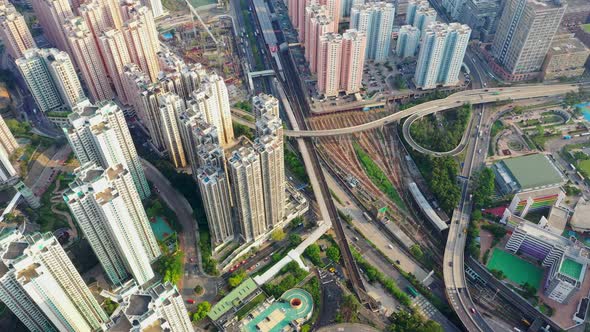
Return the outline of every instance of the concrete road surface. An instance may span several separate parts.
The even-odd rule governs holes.
[[[169,181],[150,163],[142,159],[142,161],[147,179],[154,184],[157,189],[151,194],[157,194],[175,213],[184,230],[179,235],[179,240],[181,249],[184,253],[184,276],[179,286],[181,294],[185,298],[195,298],[193,290],[195,286],[199,284],[204,287],[206,293],[202,296],[196,299],[196,304],[202,300],[211,300],[216,294],[215,278],[210,278],[204,275],[200,266],[201,259],[199,249],[197,245],[196,235],[198,231],[198,227],[196,221],[193,216],[193,212],[192,208],[184,196],[171,186]],[[187,304],[189,311],[191,306]]]

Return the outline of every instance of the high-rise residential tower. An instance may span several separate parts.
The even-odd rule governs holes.
[[[446,24],[442,23],[436,23],[428,26],[422,34],[422,40],[414,79],[417,87],[424,89],[431,89],[440,85],[445,86],[452,86],[458,84],[458,76],[461,68],[471,32],[471,30],[468,26],[457,23]]]
[[[350,28],[355,29],[366,34],[367,41],[366,50],[366,58],[378,62],[385,61],[389,55],[393,30],[393,24],[395,16],[395,8],[393,3],[379,2],[373,2],[363,5],[355,5],[351,10]]]
[[[141,124],[146,127],[152,140],[151,142],[159,151],[164,151],[166,147],[165,140],[161,128],[159,109],[159,96],[164,92],[159,83],[152,83],[150,78],[146,73],[142,71],[138,65],[131,63],[123,67],[122,83],[130,105],[132,105]]]
[[[341,15],[340,13],[341,9],[341,4],[339,3],[343,0],[319,0],[319,4],[325,6],[327,15],[332,19],[332,30],[330,31],[337,32],[338,32],[340,19]]]
[[[94,250],[100,258],[101,264],[113,282],[119,282],[125,276],[121,270],[120,261],[140,286],[155,277],[150,265],[161,253],[157,243],[129,171],[121,164],[114,165],[104,170],[87,164],[80,170],[76,185],[72,186],[72,192],[63,195],[75,218],[85,233],[89,233],[89,241]],[[112,251],[113,245],[117,250]]]
[[[127,20],[122,29],[128,51],[131,61],[139,66],[150,77],[153,82],[157,80],[160,69],[157,54],[159,50],[159,43],[157,39],[157,33],[155,27],[153,16],[150,10],[145,7],[133,8],[131,19]]]
[[[234,238],[229,181],[223,167],[207,166],[202,166],[198,171],[196,175],[211,235],[211,240],[214,249],[219,246]]]
[[[156,285],[145,291],[139,290],[123,298],[121,305],[122,318],[117,321],[121,326],[112,327],[112,331],[125,331],[129,330],[129,326],[133,325],[132,332],[147,331],[192,332],[195,331],[189,318],[190,316],[185,306],[181,295],[173,284],[168,282]]]
[[[232,191],[234,196],[233,200],[238,219],[241,238],[246,242],[250,242],[256,240],[265,233],[267,229],[266,224],[264,198],[263,194],[262,175],[260,161],[260,157],[252,147],[242,147],[235,151],[228,160],[228,165],[231,181]]]
[[[325,96],[337,96],[340,90],[340,73],[342,57],[342,36],[339,34],[330,32],[322,35],[319,42],[317,79],[318,91]]]
[[[120,29],[123,23],[118,3],[116,0],[87,0],[79,6],[78,11],[79,15],[84,18],[89,29],[90,29],[97,40],[97,42],[102,33],[112,29]]]
[[[91,162],[89,162],[76,169],[75,174],[76,178],[74,182],[70,185],[70,189],[64,193],[63,198],[87,240],[90,244],[109,281],[116,286],[122,285],[127,279],[129,275],[126,269],[125,264],[109,231],[108,224],[103,221],[104,217],[101,213],[96,200],[95,193],[94,184],[99,182],[104,175],[104,169]]]
[[[436,10],[429,6],[418,6],[416,9],[414,19],[412,25],[420,30],[421,32],[432,23],[436,22],[437,14]]]
[[[68,0],[31,0],[32,7],[44,32],[44,35],[52,45],[61,51],[64,51],[70,53],[69,46],[63,30],[63,24],[66,19],[74,15],[72,9]]]
[[[342,91],[348,94],[356,93],[360,91],[365,57],[366,38],[365,34],[353,29],[349,29],[342,35],[334,33],[326,33],[320,39],[320,44],[318,58],[318,89],[320,93],[326,96],[336,96]]]
[[[263,114],[270,114],[274,116],[279,116],[279,100],[272,96],[267,94],[262,93],[252,97],[252,101],[255,119],[261,118]]]
[[[16,230],[2,230],[6,233],[0,242],[0,248],[2,259],[0,263],[0,299],[24,324],[30,331],[94,331],[105,330],[108,317],[90,291],[68,256],[54,236],[50,233],[21,236]]]
[[[322,36],[327,33],[334,32],[333,29],[332,19],[327,15],[325,6],[319,7],[313,4],[307,7],[306,18],[305,45],[305,56],[309,63],[310,69],[312,73],[317,73],[318,68],[320,41]]]
[[[10,155],[1,144],[0,147],[0,186],[8,182],[12,182],[17,174],[17,173],[10,160]]]
[[[539,71],[566,9],[566,5],[557,1],[539,0],[507,0],[504,10],[499,22],[498,27],[492,46],[492,53],[498,64],[502,65],[506,72],[505,79],[514,80],[529,79],[531,74]]]
[[[124,117],[123,111],[113,102],[102,102],[96,106],[86,107],[76,111],[69,116],[70,128],[64,130],[73,150],[81,164],[93,162],[105,168],[121,163],[131,173],[133,181],[141,199],[149,197],[150,191],[139,157],[137,153]]]
[[[10,155],[15,152],[19,145],[7,125],[3,118],[0,115],[0,147],[3,147],[7,153]]]
[[[0,4],[0,36],[6,48],[9,55],[14,59],[22,57],[25,50],[36,47],[35,43],[23,16],[15,8],[12,4],[7,1]]]
[[[177,122],[178,116],[185,110],[184,102],[178,95],[169,92],[159,96],[160,111],[159,109],[161,127],[160,129],[163,133],[169,157],[176,168],[184,168],[187,164],[178,121]]]
[[[260,165],[262,176],[263,195],[265,212],[266,224],[267,229],[272,229],[284,220],[285,212],[285,182],[283,129],[282,122],[279,117],[271,112],[263,113],[258,117],[256,122],[257,132],[257,137],[255,141],[254,148],[260,157]]]
[[[112,29],[101,34],[99,38],[99,48],[104,60],[107,72],[114,86],[116,94],[121,102],[125,104],[131,103],[129,93],[125,88],[123,81],[124,69],[125,65],[131,64],[131,59],[128,51],[123,33],[120,30]]]
[[[409,0],[407,5],[406,16],[406,24],[409,25],[413,25],[415,20],[416,14],[416,13],[420,7],[430,7],[428,0]]]
[[[161,0],[145,0],[141,1],[141,3],[152,11],[153,15],[154,18],[158,18],[164,15],[165,13]]]
[[[366,35],[363,33],[353,29],[349,29],[342,34],[342,56],[340,74],[340,90],[345,92],[347,94],[353,94],[360,91],[361,87],[364,66],[365,62],[366,46]]]
[[[89,91],[90,97],[94,102],[112,99],[114,95],[110,85],[100,52],[97,46],[95,37],[82,17],[73,17],[66,20],[63,29],[69,44],[72,56],[78,67]]]
[[[419,44],[420,38],[420,30],[413,26],[409,25],[405,25],[400,27],[400,31],[399,31],[396,49],[396,53],[398,57],[402,58],[411,57],[415,56]]]
[[[0,115],[0,184],[5,182],[15,177],[17,173],[12,164],[10,160],[10,156],[15,152],[18,147],[18,144],[15,139],[13,135],[10,131],[3,118]]]
[[[16,60],[16,64],[40,110],[44,112],[50,111],[70,109],[87,99],[84,94],[83,90],[71,60],[67,53],[54,49],[37,49],[33,48],[24,52],[24,56]]]
[[[193,100],[197,103],[199,112],[202,112],[206,120],[211,124],[216,127],[219,137],[220,145],[224,146],[230,144],[234,139],[233,125],[232,121],[231,112],[227,87],[223,79],[215,73],[211,73],[202,78],[201,85],[193,94]]]

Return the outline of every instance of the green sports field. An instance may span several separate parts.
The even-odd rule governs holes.
[[[490,270],[494,269],[502,271],[509,280],[519,285],[527,282],[538,290],[543,276],[543,269],[516,256],[497,248],[495,248],[487,264],[487,268]]]
[[[582,27],[582,28],[585,32],[590,33],[590,24],[585,24],[580,26]]]
[[[583,160],[578,163],[578,167],[582,170],[583,170],[588,174],[590,174],[590,160]]]

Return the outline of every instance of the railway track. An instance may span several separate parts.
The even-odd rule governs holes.
[[[314,144],[311,138],[305,138],[304,141],[307,148],[310,153],[310,158],[321,189],[321,193],[316,193],[326,198],[326,203],[334,231],[336,235],[336,240],[342,254],[345,269],[350,280],[354,291],[362,302],[373,304],[374,301],[367,295],[366,290],[361,278],[360,273],[352,255],[348,242],[344,233],[343,227],[330,193]],[[310,114],[307,103],[303,94],[303,90],[298,79],[296,79],[297,75],[293,68],[291,59],[281,53],[281,60],[285,73],[285,77],[291,77],[292,79],[283,81],[287,95],[295,112],[294,113],[298,126],[302,129],[308,130],[307,124],[304,118],[304,114]]]

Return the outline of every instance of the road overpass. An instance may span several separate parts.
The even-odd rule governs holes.
[[[574,84],[560,84],[556,85],[542,85],[481,89],[458,92],[446,98],[430,101],[392,114],[376,120],[355,126],[323,130],[284,130],[284,136],[299,138],[312,137],[327,137],[352,134],[378,128],[410,116],[416,117],[415,119],[438,112],[443,111],[457,107],[467,103],[474,105],[495,102],[555,96],[563,95],[569,92],[575,92],[579,91],[579,86]],[[429,151],[421,147],[410,138],[412,148],[421,152],[428,153]],[[251,126],[251,123],[238,117],[233,117],[237,122],[244,125]],[[237,110],[232,110],[234,113],[252,115],[252,114]],[[444,152],[431,152],[434,154],[444,154]]]

